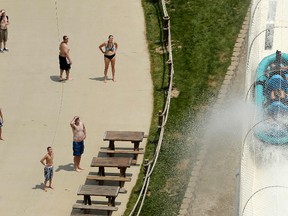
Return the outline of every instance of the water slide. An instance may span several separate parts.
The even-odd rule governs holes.
[[[246,130],[244,134],[241,161],[239,192],[239,208],[238,215],[245,216],[288,216],[288,145],[273,145],[261,142],[254,134],[254,129],[261,123],[257,117],[258,111],[256,107],[252,109],[250,120],[247,124]],[[253,0],[251,3],[251,10],[248,42],[246,78],[245,87],[248,103],[253,101],[253,85],[256,79],[256,70],[258,65],[262,59],[276,52],[276,50],[280,50],[284,53],[288,53],[288,0]],[[287,121],[284,117],[283,121]]]

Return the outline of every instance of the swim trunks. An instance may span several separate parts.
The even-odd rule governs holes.
[[[6,29],[0,29],[0,42],[6,42],[8,39],[8,30]]]
[[[67,58],[65,57],[63,57],[59,55],[59,65],[61,70],[70,70],[71,66]]]
[[[84,142],[83,140],[79,142],[77,142],[73,141],[73,156],[81,156],[83,154],[84,150]]]
[[[48,181],[52,179],[53,175],[53,166],[47,167],[46,165],[44,168],[44,173],[45,181]]]
[[[3,121],[0,117],[0,129],[3,125]]]

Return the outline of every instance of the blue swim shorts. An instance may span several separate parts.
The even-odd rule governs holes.
[[[79,142],[77,142],[73,141],[73,156],[81,156],[83,154],[84,150],[84,142],[83,140]]]
[[[45,181],[50,181],[53,177],[53,166],[47,167],[46,165],[44,168],[44,175]]]

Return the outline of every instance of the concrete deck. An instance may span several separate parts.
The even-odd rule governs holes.
[[[0,7],[6,9],[10,22],[8,48],[11,50],[7,53],[0,53],[0,96],[1,106],[4,118],[3,136],[5,140],[0,142],[0,203],[1,215],[10,216],[67,216],[71,214],[73,204],[83,197],[77,197],[76,193],[79,185],[85,183],[86,176],[91,171],[97,171],[89,166],[93,156],[97,156],[100,147],[106,147],[107,143],[102,140],[105,130],[132,130],[143,131],[148,134],[150,125],[153,103],[152,83],[150,75],[150,64],[145,36],[144,19],[141,1],[129,0],[114,1],[108,0],[88,0],[84,1],[68,0],[57,1],[51,0],[43,1],[35,0],[25,1],[17,0],[9,1],[1,1]],[[85,152],[82,159],[82,165],[85,170],[81,173],[73,172],[72,139],[72,132],[69,124],[74,115],[79,115],[87,128],[87,138],[85,144]],[[103,56],[98,47],[110,34],[114,35],[114,39],[119,45],[116,66],[116,83],[110,80],[105,84],[102,79],[104,66]],[[69,36],[70,55],[73,63],[71,71],[72,81],[58,82],[59,71],[58,60],[58,47],[64,34]],[[54,190],[43,191],[43,167],[39,161],[46,152],[46,146],[53,146],[55,154],[55,161]],[[120,208],[112,215],[123,215],[132,188],[136,181],[140,166],[134,166],[126,171],[132,174],[132,182],[126,183],[127,194],[120,194],[116,200],[116,206]],[[138,162],[142,161],[143,156],[139,155]],[[107,74],[111,79],[111,69]],[[143,142],[139,147],[144,147]]]

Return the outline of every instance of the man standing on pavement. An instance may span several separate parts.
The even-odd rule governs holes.
[[[52,185],[53,173],[53,163],[54,155],[52,147],[48,146],[50,147],[47,147],[47,152],[40,161],[44,166],[44,179],[45,177],[44,184],[44,191],[47,192],[47,187],[46,185],[49,180],[49,188],[53,189]]]
[[[71,58],[70,60],[69,52],[70,50],[68,46],[68,40],[69,40],[68,36],[64,35],[63,37],[63,41],[60,43],[59,50],[59,56],[60,74],[60,81],[62,81],[64,80],[62,76],[63,76],[63,73],[65,70],[66,76],[65,80],[71,80],[71,78],[69,76],[70,70],[72,63]]]
[[[8,39],[8,31],[9,19],[7,15],[6,14],[5,10],[0,10],[0,52],[3,53],[4,51],[8,51],[8,48],[6,47],[6,43]]]
[[[74,164],[74,168],[76,172],[81,172],[81,170],[83,170],[80,166],[81,157],[84,151],[84,140],[86,137],[86,129],[84,125],[80,120],[80,118],[79,116],[75,116],[72,120],[70,124],[73,134],[73,148]]]

